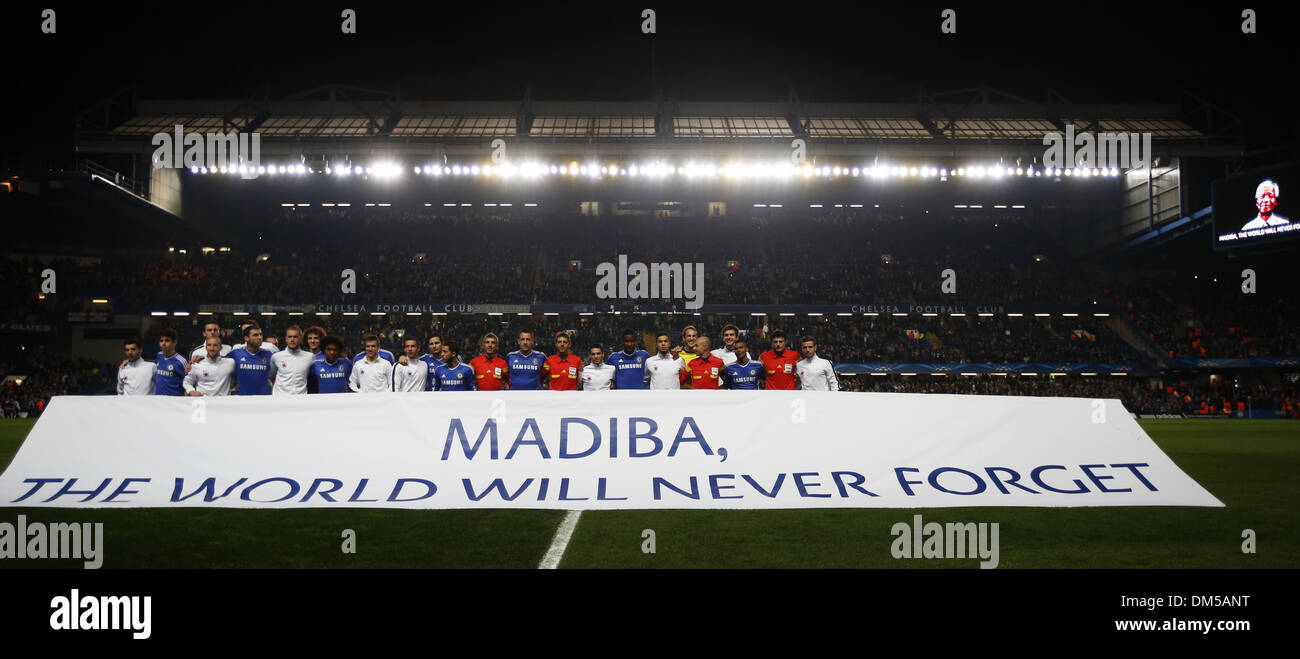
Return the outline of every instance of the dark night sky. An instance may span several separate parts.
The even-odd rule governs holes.
[[[1237,112],[1267,140],[1295,140],[1297,112],[1276,110],[1279,99],[1295,81],[1297,11],[1282,3],[1249,4],[1259,12],[1259,35],[1240,34],[1240,5],[1203,6],[1190,3],[909,3],[883,7],[816,3],[664,5],[651,1],[637,3],[499,5],[303,3],[286,4],[226,3],[59,5],[57,35],[39,33],[41,4],[9,4],[0,31],[6,61],[4,162],[11,166],[70,153],[72,119],[76,112],[115,89],[134,83],[142,97],[246,98],[267,87],[273,98],[330,82],[401,91],[406,98],[519,100],[530,83],[536,99],[639,100],[651,98],[650,42],[653,38],[660,84],[668,99],[781,101],[792,86],[803,101],[913,101],[921,90],[939,91],[985,85],[1039,100],[1048,86],[1080,102],[1175,101],[1180,88],[1190,89]],[[658,33],[652,37],[640,34],[640,11],[648,6],[657,10]],[[939,34],[940,12],[946,6],[958,10],[957,35]],[[340,34],[341,10],[348,6],[358,11],[358,35]]]

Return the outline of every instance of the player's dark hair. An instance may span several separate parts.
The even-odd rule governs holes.
[[[304,337],[311,336],[309,335],[315,334],[323,339],[326,335],[325,331],[322,327],[318,326],[311,326],[305,330]]]
[[[459,346],[458,342],[454,339],[449,339],[444,341],[443,346],[448,350],[449,354],[459,355]]]
[[[123,345],[124,347],[130,345],[142,346],[142,340],[134,337],[125,339]]]
[[[534,331],[528,328],[520,328],[517,333],[517,337],[524,334],[528,334],[535,337]]]
[[[333,335],[327,335],[322,338],[321,345],[322,349],[331,345],[335,346],[340,351],[342,351],[343,345],[343,340],[341,337]]]
[[[208,320],[203,325],[204,331],[208,325],[216,325],[220,331],[220,323],[214,320]]]
[[[630,328],[626,329],[622,332],[622,336],[625,337],[630,335],[636,337],[638,333]]]
[[[261,330],[262,328],[255,322],[254,322],[244,327],[242,334],[243,338],[247,339],[250,333],[254,330]]]
[[[768,339],[782,338],[786,338],[786,333],[782,330],[778,329],[771,332]]]
[[[658,331],[655,335],[656,342],[659,337],[668,337],[671,342],[672,337],[668,332],[664,331]]]
[[[812,336],[808,335],[804,335],[800,340],[800,345],[805,342],[810,342],[816,345],[816,340]]]
[[[739,336],[740,332],[739,327],[733,324],[727,324],[722,327],[721,333],[724,333],[729,330],[734,330]]]
[[[426,345],[428,340],[432,340],[433,338],[437,338],[441,342],[445,342],[445,339],[441,332],[437,332],[435,331],[428,336],[426,340]]]
[[[176,331],[170,328],[166,328],[161,330],[158,334],[159,338],[170,338],[174,342],[178,341],[178,335]]]
[[[404,338],[403,345],[407,342],[414,342],[418,346],[420,342],[418,338],[414,336],[409,336]]]
[[[372,332],[368,332],[362,335],[361,340],[363,344],[370,341],[375,341],[377,344],[379,341],[379,337]]]
[[[603,353],[605,352],[603,346],[599,344],[591,344],[588,349],[588,353],[589,352],[594,349],[599,349]]]

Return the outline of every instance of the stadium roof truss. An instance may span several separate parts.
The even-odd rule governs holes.
[[[788,155],[793,138],[805,139],[810,156],[912,155],[917,157],[1036,156],[1043,152],[1043,137],[1073,124],[1076,131],[1151,133],[1155,155],[1229,157],[1243,153],[1240,121],[1202,103],[1078,105],[1051,93],[1045,102],[1034,102],[983,87],[921,97],[910,103],[803,103],[793,96],[783,103],[654,101],[636,102],[497,101],[479,102],[437,102],[404,100],[394,93],[330,85],[275,100],[266,98],[237,101],[147,100],[116,94],[77,116],[76,143],[81,153],[151,153],[151,136],[183,126],[186,132],[242,131],[260,133],[262,153],[273,155],[379,154],[421,156],[484,157],[492,140],[505,139],[518,152],[540,157],[754,155]]]

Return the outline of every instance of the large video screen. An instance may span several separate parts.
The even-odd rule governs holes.
[[[1296,186],[1300,181],[1300,165],[1294,162],[1216,181],[1212,186],[1215,249],[1227,249],[1256,245],[1300,237],[1300,216],[1295,215],[1295,210],[1300,208],[1300,202],[1294,201],[1300,193]]]

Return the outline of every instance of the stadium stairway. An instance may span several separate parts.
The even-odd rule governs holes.
[[[531,290],[531,304],[537,304],[543,287],[543,281],[542,276],[548,262],[546,251],[542,250],[535,270]]]
[[[925,338],[929,343],[932,350],[937,350],[945,346],[941,338],[934,332],[926,332]]]
[[[931,332],[926,334],[925,338],[930,344],[932,350],[937,350],[945,348],[949,348],[957,354],[956,361],[962,362],[966,361],[966,355],[965,350],[958,346],[947,346],[938,333]]]
[[[1154,360],[1156,364],[1163,367],[1167,361],[1166,357],[1167,352],[1143,333],[1125,317],[1113,314],[1106,319],[1105,324],[1128,344],[1142,354]]]

